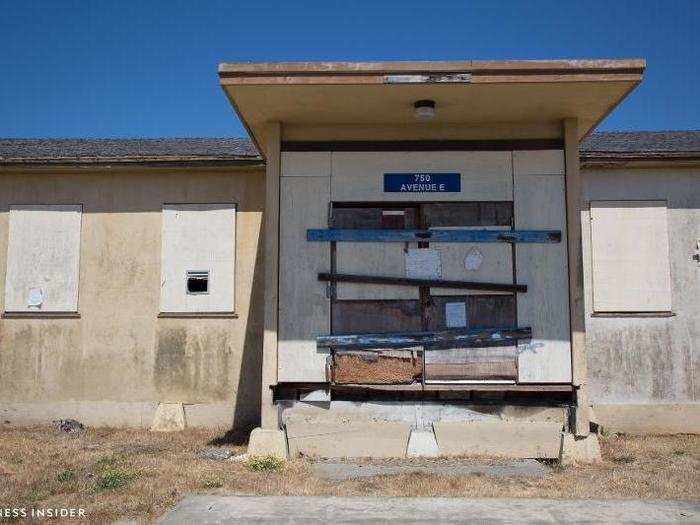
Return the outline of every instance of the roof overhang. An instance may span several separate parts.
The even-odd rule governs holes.
[[[563,118],[578,118],[580,139],[591,130],[641,81],[645,66],[644,59],[625,60],[472,61],[225,63],[219,66],[220,83],[260,152],[265,150],[263,136],[265,123],[278,122],[295,128],[352,126],[364,130],[369,126],[391,130],[402,129],[419,130],[423,127],[430,130],[429,137],[440,139],[440,130],[458,126],[507,130],[529,125],[554,124],[550,129],[557,129]],[[431,99],[437,103],[436,117],[428,124],[414,118],[413,103],[422,99]],[[305,135],[297,133],[294,138],[303,140]],[[394,140],[407,137],[391,136]]]

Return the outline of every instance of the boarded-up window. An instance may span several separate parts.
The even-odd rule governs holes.
[[[671,310],[671,295],[666,201],[593,201],[591,205],[591,236],[593,291],[593,309],[597,312],[650,312]]]
[[[161,270],[161,311],[168,313],[231,313],[234,309],[235,235],[235,204],[165,204],[163,211]]]
[[[9,219],[9,232],[5,297],[5,312],[78,312],[78,297],[80,238],[82,205],[21,205],[10,206]]]

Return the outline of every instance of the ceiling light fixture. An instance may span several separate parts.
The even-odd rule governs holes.
[[[419,100],[414,103],[414,114],[417,119],[424,120],[429,120],[435,117],[435,101],[426,99],[423,100]]]

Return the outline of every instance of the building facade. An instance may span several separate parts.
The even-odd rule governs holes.
[[[90,425],[151,427],[160,405],[181,410],[187,425],[246,429],[260,424],[259,440],[282,435],[292,453],[402,456],[423,433],[440,453],[500,452],[487,446],[489,435],[517,432],[532,444],[511,453],[546,458],[558,454],[561,430],[585,443],[592,424],[627,432],[700,432],[697,337],[700,330],[698,241],[700,237],[700,132],[590,133],[594,127],[642,78],[643,61],[517,63],[224,64],[219,70],[224,90],[250,132],[252,140],[0,140],[0,403],[3,421],[28,425],[72,416]],[[332,443],[315,438],[319,428],[346,437]]]

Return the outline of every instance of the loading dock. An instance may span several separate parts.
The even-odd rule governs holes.
[[[578,143],[641,79],[644,61],[594,61],[223,64],[220,68],[221,85],[266,158],[266,301],[263,384],[262,433],[301,428],[333,423],[334,403],[364,399],[363,408],[342,410],[349,421],[364,421],[363,410],[386,431],[391,419],[368,406],[392,391],[392,402],[411,413],[397,431],[435,429],[449,421],[440,416],[421,423],[415,415],[433,401],[435,392],[451,394],[439,405],[463,412],[459,425],[474,419],[473,402],[487,396],[500,415],[511,405],[566,408],[549,429],[585,438],[589,432],[584,336]],[[330,403],[324,415],[295,419],[311,398]],[[535,418],[525,418],[531,429],[543,424]],[[463,436],[480,434],[469,425]],[[337,439],[348,435],[339,429]]]

